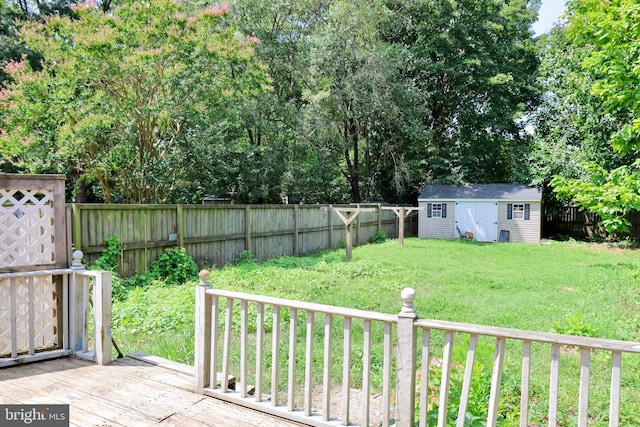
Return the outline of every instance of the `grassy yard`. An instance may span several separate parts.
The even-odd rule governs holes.
[[[284,257],[261,264],[245,263],[213,272],[210,281],[213,287],[397,314],[401,307],[400,290],[408,286],[417,290],[416,306],[420,317],[541,331],[635,341],[640,341],[640,258],[635,250],[622,250],[605,245],[552,242],[540,245],[522,244],[486,244],[464,241],[426,240],[410,238],[401,249],[396,240],[354,248],[352,261],[347,264],[343,250],[329,251],[306,257]],[[167,287],[156,285],[131,291],[127,299],[114,305],[114,336],[125,351],[143,351],[187,363],[192,363],[193,351],[194,282],[183,286]],[[625,425],[640,425],[640,379],[637,374],[640,365],[636,357],[629,365],[623,358],[623,371],[632,372],[625,377],[625,387],[632,389],[632,398],[623,403]],[[539,377],[541,391],[548,380],[549,355],[545,353],[542,364],[534,367],[533,375]],[[594,403],[593,426],[605,421],[608,401]],[[566,351],[560,364],[574,370],[579,356]],[[592,370],[606,370],[607,356],[595,354]],[[594,381],[593,389],[608,387],[606,378]],[[577,389],[577,384],[564,391],[570,401]],[[568,420],[574,409],[566,408]],[[520,359],[506,361],[518,365]]]

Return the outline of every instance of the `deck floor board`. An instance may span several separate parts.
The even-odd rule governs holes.
[[[228,427],[251,426],[269,427],[284,426],[301,426],[295,423],[192,392],[194,380],[188,366],[138,354],[113,361],[110,365],[104,366],[73,358],[64,358],[21,365],[0,369],[0,403],[7,404],[25,403],[30,404],[70,404],[70,426],[114,426],[140,427],[149,426],[204,427]]]

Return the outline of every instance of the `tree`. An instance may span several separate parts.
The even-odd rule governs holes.
[[[561,197],[572,201],[584,209],[597,213],[609,232],[627,232],[630,224],[624,217],[627,212],[640,209],[640,200],[637,196],[639,177],[637,154],[640,147],[640,107],[636,100],[640,97],[640,89],[637,84],[640,77],[640,30],[637,23],[640,18],[640,6],[634,1],[617,0],[606,2],[591,0],[575,0],[569,4],[569,23],[566,31],[571,36],[572,50],[584,52],[581,67],[584,78],[588,83],[589,95],[600,103],[599,120],[615,124],[603,133],[597,133],[601,142],[609,142],[617,153],[615,161],[607,162],[597,159],[582,166],[581,176],[573,177],[565,174],[556,176],[552,182],[555,192]]]
[[[394,45],[381,40],[379,26],[390,19],[391,12],[382,1],[348,1],[344,2],[334,2],[328,7],[326,22],[320,26],[311,39],[310,70],[308,88],[303,95],[306,104],[304,112],[305,132],[310,144],[323,154],[324,161],[332,162],[349,185],[351,202],[360,202],[363,197],[368,200],[376,197],[374,190],[374,162],[377,157],[374,142],[384,123],[397,119],[396,94],[395,89],[402,76],[398,71],[400,63]]]
[[[409,1],[408,14],[411,24],[397,36],[410,47],[405,69],[412,85],[411,92],[420,108],[415,111],[411,126],[405,126],[405,134],[413,151],[411,169],[415,170],[414,182],[464,183],[469,182],[498,182],[511,181],[528,152],[528,138],[524,129],[523,112],[537,102],[537,85],[535,79],[538,62],[532,41],[531,25],[536,19],[539,2],[522,0],[506,2],[467,0],[452,1]]]
[[[528,153],[528,142],[520,116],[536,99],[535,71],[537,64],[530,31],[539,1],[436,1],[416,0],[402,2],[323,0],[288,1],[238,0],[244,31],[258,36],[263,41],[256,52],[268,64],[274,87],[273,99],[280,107],[277,114],[291,133],[287,142],[281,139],[291,154],[285,176],[296,176],[296,182],[285,180],[282,185],[299,194],[317,194],[322,201],[353,201],[377,199],[395,202],[412,202],[426,182],[486,182],[511,180]]]
[[[594,83],[593,76],[582,69],[582,63],[592,50],[590,45],[578,45],[573,42],[565,26],[557,26],[549,33],[538,40],[541,61],[539,80],[542,91],[542,101],[536,109],[530,113],[532,126],[535,130],[532,150],[529,161],[529,172],[533,178],[533,183],[542,187],[551,189],[550,182],[556,174],[568,178],[578,178],[583,176],[583,163],[594,162],[606,169],[613,169],[632,162],[632,156],[622,156],[614,151],[610,145],[611,136],[618,131],[629,117],[628,113],[622,111],[614,115],[606,112],[602,101],[590,92]],[[559,203],[555,193],[545,191],[545,206],[548,211],[562,208],[565,203]]]
[[[106,14],[89,0],[75,8],[78,19],[54,16],[41,23],[26,23],[21,33],[30,47],[43,54],[42,71],[35,70],[23,61],[9,63],[5,68],[16,82],[0,95],[0,107],[7,126],[0,142],[24,162],[31,156],[37,156],[50,165],[64,165],[80,182],[95,181],[100,185],[103,199],[109,202],[119,199],[129,202],[168,202],[176,194],[195,189],[201,194],[211,189],[200,182],[211,182],[219,160],[215,153],[229,143],[225,135],[238,122],[232,106],[266,89],[268,81],[264,69],[255,61],[253,51],[256,41],[238,34],[236,26],[229,18],[229,4],[222,4],[189,16],[182,5],[163,0],[147,4],[132,2]]]

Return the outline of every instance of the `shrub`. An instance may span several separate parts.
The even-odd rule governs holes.
[[[124,247],[121,243],[118,235],[114,235],[105,239],[107,246],[102,252],[100,257],[96,260],[95,265],[97,269],[109,271],[114,272],[117,270],[118,262],[118,256],[121,256]]]
[[[374,236],[373,236],[369,239],[369,243],[374,244],[384,243],[386,241],[387,237],[386,233],[384,231],[380,230],[376,232]]]
[[[237,261],[238,266],[239,265],[252,265],[256,264],[256,261],[251,251],[247,250],[243,250],[243,251],[239,253]]]
[[[154,261],[150,265],[149,270],[149,274],[152,279],[162,280],[169,285],[176,285],[183,284],[190,280],[197,278],[199,270],[194,260],[186,253],[185,248],[169,248]]]

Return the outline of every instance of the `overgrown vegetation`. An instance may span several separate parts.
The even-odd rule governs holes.
[[[516,328],[636,341],[640,335],[640,260],[635,252],[603,244],[588,244],[573,242],[553,242],[547,245],[509,244],[502,245],[463,241],[441,241],[408,238],[402,248],[394,241],[354,248],[352,262],[346,263],[342,250],[328,251],[305,257],[282,257],[262,263],[242,262],[211,273],[210,283],[215,287],[232,290],[390,313],[397,313],[401,308],[400,291],[404,286],[412,286],[417,292],[416,306],[421,317]],[[194,282],[168,287],[157,281],[144,288],[133,289],[125,300],[115,302],[113,313],[114,335],[125,351],[143,351],[186,363],[193,363]],[[573,349],[564,347],[561,351],[561,381],[559,425],[574,425],[577,404],[580,355]],[[485,416],[494,340],[479,342],[467,425],[482,425],[481,417]],[[608,418],[608,396],[609,378],[611,355],[606,352],[593,352],[591,364],[590,411],[593,425],[605,425]],[[549,346],[534,345],[532,349],[531,423],[546,424],[549,372]],[[521,356],[521,344],[509,342],[507,346],[500,411],[503,425],[514,425],[518,415],[511,413],[518,404]],[[640,380],[636,373],[640,367],[638,358],[625,356],[623,363],[622,425],[640,425]],[[467,345],[466,339],[460,335],[455,341],[451,409],[450,417],[455,415]],[[434,332],[432,336],[432,393],[436,394],[443,337]],[[381,370],[382,330],[373,329],[373,374]],[[336,349],[334,374],[340,375],[341,325],[337,321],[333,327]],[[352,372],[356,377],[362,370],[359,344],[354,343]],[[265,312],[267,340],[272,327],[272,312]],[[322,360],[322,337],[318,338],[316,360]],[[298,367],[303,366],[304,347],[300,345]],[[286,359],[286,338],[281,347],[281,360]],[[304,331],[305,317],[300,315],[299,331]],[[361,332],[361,326],[354,323],[354,336]],[[255,319],[255,310],[249,306],[249,319]],[[283,310],[283,326],[288,322],[288,312]],[[271,357],[267,347],[266,358]]]
[[[197,278],[198,272],[198,268],[192,257],[187,254],[184,248],[167,248],[164,253],[159,255],[157,259],[150,264],[149,270],[150,276],[154,279],[163,281],[168,285],[180,285],[185,283],[189,280],[193,280]]]
[[[150,264],[148,272],[138,272],[133,276],[125,278],[120,277],[117,270],[124,246],[121,242],[118,235],[114,235],[105,239],[106,246],[99,257],[91,268],[112,271],[112,293],[114,301],[121,301],[126,299],[130,291],[140,288],[145,288],[154,281],[160,286],[169,285],[182,285],[188,281],[197,279],[198,273],[198,268],[194,260],[186,252],[184,248],[169,248]]]

